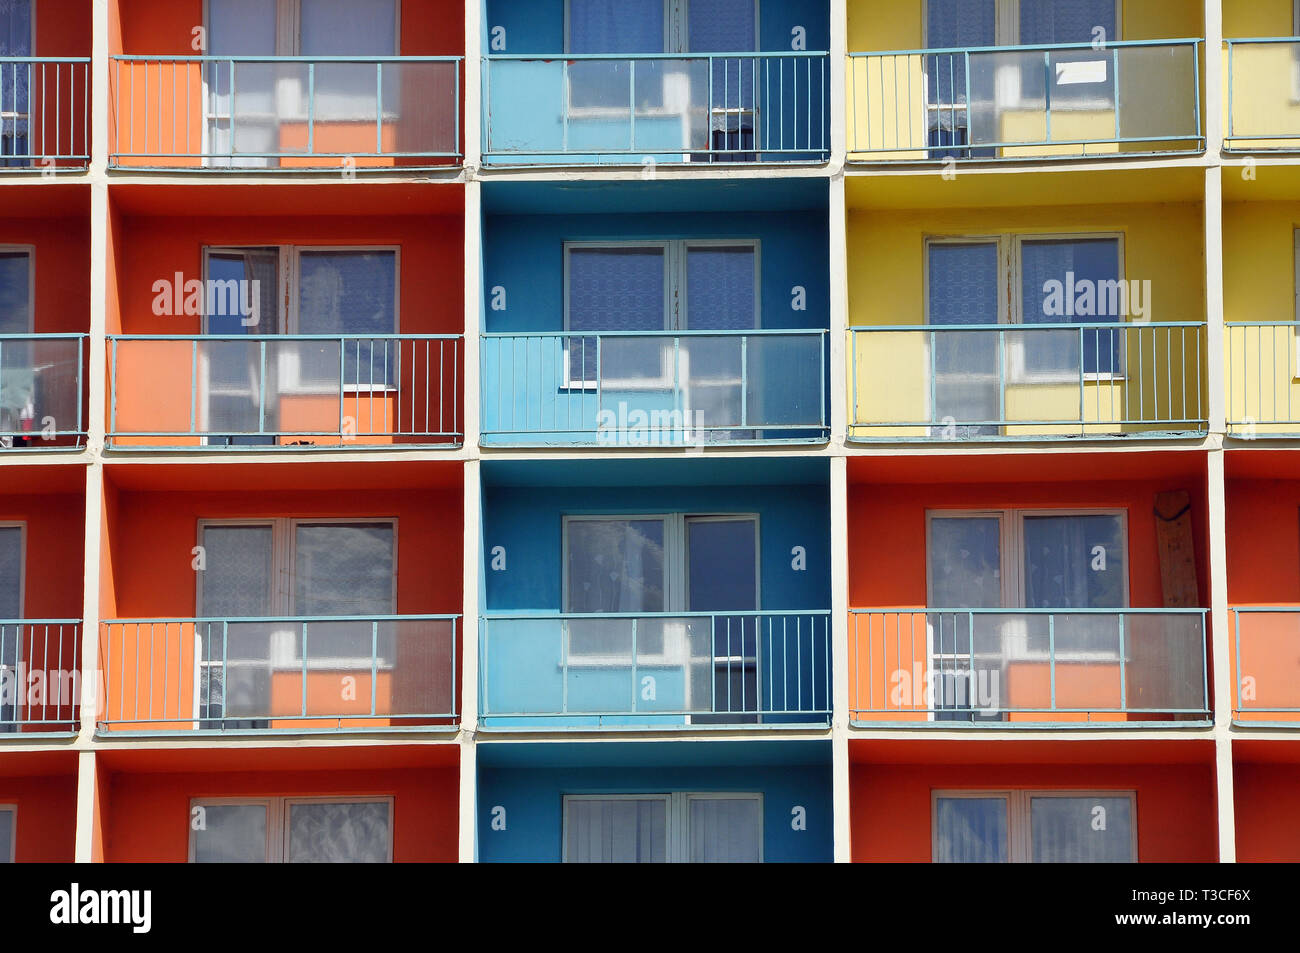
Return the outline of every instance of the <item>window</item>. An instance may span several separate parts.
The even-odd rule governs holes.
[[[705,863],[754,863],[763,861],[763,802],[761,794],[679,792],[668,794],[607,795],[569,795],[564,798],[564,861],[570,863],[653,863],[676,862]]]
[[[17,804],[0,804],[0,863],[15,863],[16,849],[16,824]]]
[[[745,52],[756,50],[758,43],[758,17],[757,0],[601,0],[566,0],[566,53],[602,53]]]
[[[691,715],[693,724],[757,721],[761,705],[759,620],[751,615],[728,616],[727,612],[750,612],[759,608],[758,516],[669,514],[654,516],[565,516],[563,526],[564,612],[571,614],[715,612],[715,618],[652,618],[640,623],[634,642],[630,625],[607,619],[572,620],[567,627],[569,643],[566,654],[570,668],[584,665],[617,668],[657,666],[686,671],[684,709],[714,713]]]
[[[377,637],[370,622],[315,621],[308,625],[305,646],[302,626],[269,620],[287,617],[390,616],[396,612],[396,523],[392,520],[360,522],[280,519],[259,521],[202,521],[198,532],[206,566],[199,577],[197,616],[225,622],[196,625],[196,727],[265,728],[271,705],[271,682],[277,668],[300,670],[305,666],[349,666],[370,670],[372,663],[384,669],[394,665],[396,635],[391,626],[380,623]]]
[[[1128,605],[1126,515],[1123,511],[992,510],[928,512],[928,589],[927,638],[931,670],[935,675],[933,711],[936,721],[1004,720],[1000,689],[1008,663],[1052,659],[1058,662],[1104,662],[1120,656],[1120,627],[1115,614],[1069,613],[1070,609],[1122,608]],[[1030,608],[1058,610],[1056,614],[993,613],[967,614],[964,609]]]
[[[998,333],[960,328],[969,325],[1051,325],[1125,323],[1131,309],[1123,268],[1122,236],[1117,234],[1081,235],[1014,235],[926,239],[926,323],[951,329],[934,335],[934,402],[931,419],[951,418],[963,424],[965,433],[998,434],[1001,416],[1002,385],[1008,382],[1070,382],[1122,378],[1124,330],[1092,327],[1080,332],[1066,327]]]
[[[34,330],[34,247],[28,246],[0,245],[0,334],[31,334]]]
[[[23,638],[24,627],[11,621],[23,619],[25,562],[25,523],[0,523],[0,685],[16,685],[22,659],[21,645]],[[18,709],[17,703],[22,692],[5,691],[0,698],[0,732],[17,730]]]
[[[316,798],[283,798],[259,799],[196,799],[191,801],[189,861],[193,863],[231,863],[328,862],[379,863],[392,862],[392,797]]]
[[[1136,797],[1132,791],[1077,792],[1027,791],[940,791],[932,794],[932,857],[935,862],[980,863],[1024,862],[1045,863],[1123,863],[1136,861]]]
[[[10,67],[6,72],[3,96],[3,108],[0,112],[0,167],[20,167],[30,165],[30,151],[31,75],[27,69]],[[31,0],[10,0],[0,6],[0,57],[33,57],[35,48],[34,30],[35,24]]]
[[[565,330],[576,334],[567,341],[570,386],[594,389],[597,383],[665,387],[673,381],[673,346],[661,333],[676,330],[736,331],[756,328],[760,325],[759,244],[757,240],[682,240],[613,243],[565,242]],[[732,347],[720,354],[717,338],[698,342],[697,373],[716,385],[740,381],[739,350]],[[600,338],[598,361],[596,337],[575,336],[579,332],[644,332],[658,336],[615,336]],[[683,384],[690,374],[676,376]],[[689,352],[692,342],[681,345]]]

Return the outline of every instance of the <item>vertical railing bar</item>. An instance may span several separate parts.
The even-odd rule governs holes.
[[[378,662],[378,646],[377,642],[379,621],[371,619],[371,625],[372,645],[370,695],[370,714],[372,718],[377,717],[377,692]]]

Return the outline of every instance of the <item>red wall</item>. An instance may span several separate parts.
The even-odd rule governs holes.
[[[36,55],[46,57],[75,56],[86,57],[91,55],[92,33],[91,4],[83,0],[35,0],[36,32]]]
[[[0,495],[0,521],[26,521],[26,548],[24,614],[26,618],[81,618],[83,605],[83,573],[84,505],[81,497],[74,494],[34,495]]]
[[[1137,798],[1138,861],[1142,862],[1215,862],[1217,854],[1212,765],[1169,765],[1049,764],[1013,765],[859,765],[850,767],[850,803],[852,858],[854,862],[930,862],[932,857],[931,828],[931,791],[938,789],[972,789],[1135,790]]]
[[[30,218],[0,219],[0,244],[34,245],[35,291],[35,331],[39,333],[86,333],[89,328],[90,282],[89,218]]]
[[[108,862],[185,862],[188,857],[190,799],[196,797],[344,796],[394,796],[393,818],[394,860],[398,862],[453,862],[457,859],[458,815],[458,779],[456,767],[371,771],[239,773],[223,774],[112,774],[106,789],[104,858]]]
[[[1234,798],[1237,856],[1240,862],[1300,862],[1300,814],[1297,810],[1297,793],[1300,789],[1300,765],[1241,762],[1234,765]]]
[[[0,777],[0,804],[17,804],[17,818],[15,856],[16,862],[57,863],[71,863],[75,857],[76,774],[48,776]]]
[[[439,489],[384,491],[359,489],[354,491],[187,493],[167,492],[119,493],[112,529],[114,610],[117,617],[192,617],[196,609],[196,573],[191,567],[199,519],[292,516],[296,518],[393,517],[397,518],[398,612],[410,614],[460,613],[462,609],[462,497],[458,491]]]
[[[1228,579],[1228,598],[1231,605],[1277,605],[1300,604],[1300,480],[1230,480],[1226,492],[1226,539]]]

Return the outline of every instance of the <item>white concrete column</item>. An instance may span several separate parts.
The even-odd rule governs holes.
[[[465,168],[476,170],[481,164],[482,69],[481,62],[483,21],[484,17],[483,0],[465,0],[465,57],[462,67],[462,80],[464,91],[464,114],[462,150]]]
[[[1205,170],[1204,208],[1204,246],[1207,337],[1206,362],[1207,414],[1211,433],[1221,434],[1226,431],[1227,398],[1225,376],[1225,341],[1223,285],[1222,168],[1215,166]]]
[[[851,858],[851,844],[848,730],[850,711],[848,666],[849,658],[849,609],[847,506],[847,459],[841,455],[830,459],[831,579],[831,630],[833,653],[832,782],[834,823],[833,828],[834,861],[847,863]]]
[[[1234,789],[1230,730],[1235,693],[1233,682],[1231,630],[1228,607],[1225,508],[1225,451],[1216,448],[1208,453],[1208,536],[1210,593],[1210,611],[1214,677],[1213,686],[1216,751],[1215,764],[1219,860],[1223,862],[1234,862],[1236,858],[1235,837]]]

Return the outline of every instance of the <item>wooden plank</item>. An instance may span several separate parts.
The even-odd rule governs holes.
[[[1195,608],[1200,606],[1191,520],[1190,498],[1187,491],[1180,490],[1156,494],[1155,505],[1157,546],[1164,608]]]

